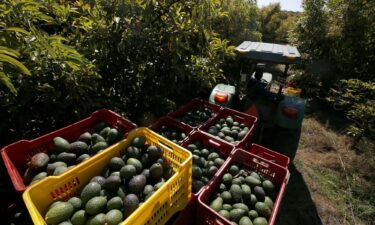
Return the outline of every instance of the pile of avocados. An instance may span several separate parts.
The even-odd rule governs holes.
[[[160,188],[174,173],[172,168],[167,160],[163,155],[161,147],[145,144],[147,139],[143,136],[138,136],[132,140],[131,145],[124,150],[124,154],[120,157],[113,157],[103,172],[101,176],[95,176],[81,190],[79,196],[70,198],[67,202],[58,201],[51,204],[44,217],[47,224],[71,225],[117,225],[127,218],[142,204]]]
[[[177,144],[181,144],[184,139],[186,138],[187,134],[169,126],[163,125],[156,131],[156,132],[162,136],[168,139]]]
[[[232,165],[229,169],[223,176],[221,182],[213,196],[213,200],[208,206],[230,221],[234,224],[243,225],[267,225],[273,207],[274,201],[277,195],[274,184],[269,180],[263,177],[258,173],[245,170],[236,165]]]
[[[208,147],[204,146],[202,142],[196,141],[193,143],[188,145],[187,148],[192,154],[192,160],[193,164],[192,169],[192,193],[196,193],[205,185],[206,185],[224,163],[225,162],[224,157],[217,153],[215,149]]]
[[[249,127],[244,124],[245,123],[240,123],[234,120],[232,116],[228,116],[225,118],[221,118],[213,125],[209,127],[208,132],[208,133],[226,141],[233,144],[236,144],[244,138],[249,131]]]
[[[59,137],[53,138],[54,148],[51,155],[42,152],[35,154],[27,164],[27,167],[23,176],[23,181],[26,185],[33,184],[43,179],[48,176],[54,175],[55,176],[59,175],[78,164],[88,159],[92,156],[103,150],[112,144],[122,139],[123,134],[120,133],[117,129],[109,127],[105,122],[99,122],[94,126],[92,135],[90,132],[86,132],[80,135],[76,142],[69,143],[66,139]]]
[[[197,108],[190,111],[184,114],[179,120],[191,126],[196,127],[202,124],[214,116],[214,115],[213,111],[209,108],[207,107],[203,107],[201,108]]]

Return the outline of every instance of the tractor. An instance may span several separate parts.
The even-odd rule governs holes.
[[[288,72],[290,65],[300,64],[302,60],[301,56],[297,48],[289,45],[285,45],[269,43],[245,41],[235,48],[239,59],[239,78],[231,84],[218,83],[213,89],[209,97],[209,102],[234,109],[258,117],[259,122],[255,138],[255,142],[261,144],[288,156],[293,160],[297,150],[300,137],[302,123],[305,111],[305,100],[300,97],[301,91],[292,82],[288,82]],[[271,68],[277,67],[284,69],[277,77],[270,73]]]

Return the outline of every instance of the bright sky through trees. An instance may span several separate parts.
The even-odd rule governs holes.
[[[275,3],[280,2],[282,11],[283,10],[294,11],[302,11],[302,0],[257,0],[257,3],[259,7],[266,6],[270,4],[271,3]]]

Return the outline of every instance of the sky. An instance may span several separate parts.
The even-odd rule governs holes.
[[[275,3],[280,2],[282,11],[283,10],[294,11],[301,11],[303,10],[301,4],[302,0],[257,0],[257,3],[260,7],[269,5],[271,3]]]

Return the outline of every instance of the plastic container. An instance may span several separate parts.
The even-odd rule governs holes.
[[[159,129],[164,125],[171,128],[175,129],[180,132],[184,132],[186,136],[186,138],[182,139],[181,142],[182,143],[185,141],[188,136],[193,130],[193,128],[185,124],[175,120],[169,117],[166,116],[161,118],[160,119],[150,126],[149,127],[149,128],[157,133],[158,133]]]
[[[111,158],[122,155],[123,151],[129,146],[134,137],[142,135],[146,137],[146,144],[151,144],[159,146],[163,149],[163,154],[171,164],[175,172],[173,176],[145,202],[124,221],[120,225],[153,225],[166,223],[173,214],[181,210],[188,204],[191,194],[191,178],[192,156],[190,152],[166,139],[146,128],[138,128],[129,134],[127,139],[111,146],[105,151],[94,156],[90,163],[85,163],[80,165],[57,177],[49,177],[41,181],[30,187],[24,192],[23,197],[34,224],[38,225],[47,224],[44,220],[44,216],[49,205],[54,201],[58,199],[62,199],[66,200],[71,197],[77,195],[79,190],[89,182],[91,178],[102,173],[102,169],[106,168]]]
[[[288,168],[290,161],[289,157],[286,156],[282,154],[276,152],[264,147],[257,144],[252,144],[249,150],[249,152],[258,156],[262,158],[277,164],[283,167]]]
[[[237,148],[242,148],[247,149],[250,145],[253,137],[255,133],[257,121],[258,120],[256,117],[240,112],[231,109],[225,108],[220,111],[214,118],[199,128],[199,130],[204,132],[222,142],[228,143],[236,147]],[[249,131],[242,140],[240,140],[237,144],[233,144],[228,142],[213,135],[208,133],[207,130],[218,121],[222,118],[226,118],[228,116],[232,116],[234,120],[240,123],[244,123],[245,125],[249,127]]]
[[[197,207],[197,202],[198,202],[197,198],[192,198],[188,205],[180,212],[179,213],[177,217],[172,224],[175,225],[194,225],[198,223],[196,223]]]
[[[289,173],[287,169],[252,154],[241,149],[236,149],[235,151],[225,163],[223,166],[223,170],[218,174],[215,177],[211,184],[204,189],[198,198],[197,217],[197,224],[204,225],[231,225],[232,223],[213,210],[207,205],[211,199],[211,197],[220,184],[222,179],[222,177],[232,164],[240,165],[252,171],[256,171],[274,183],[276,190],[278,190],[278,194],[274,202],[274,206],[272,210],[270,218],[268,218],[268,225],[274,225],[276,217],[285,189],[287,182],[289,178]]]
[[[225,142],[221,142],[217,141],[217,139],[210,136],[200,131],[194,131],[188,138],[182,145],[182,146],[186,148],[187,146],[195,141],[199,141],[203,143],[206,147],[210,147],[216,150],[216,152],[226,160],[230,154],[231,154],[234,149],[235,148],[231,145]],[[201,188],[201,190],[196,193],[192,193],[192,198],[198,198],[199,195],[205,186]],[[217,169],[219,169],[216,173],[216,174],[220,173],[220,172],[223,167],[223,166],[219,168]],[[212,177],[211,180],[213,179]]]
[[[197,98],[195,99],[194,99],[187,104],[181,107],[176,111],[168,114],[168,116],[173,118],[178,119],[182,117],[187,113],[190,111],[195,109],[207,107],[207,108],[211,109],[214,115],[208,120],[204,122],[199,126],[192,126],[183,122],[180,123],[183,123],[190,127],[194,128],[199,127],[203,124],[208,121],[212,118],[220,111],[221,107],[221,106],[209,103],[209,102]]]
[[[48,153],[52,151],[54,147],[53,138],[59,136],[64,138],[69,141],[75,141],[83,133],[91,130],[96,123],[103,121],[125,134],[137,127],[135,124],[125,119],[119,115],[109,110],[103,109],[95,112],[89,117],[70,125],[37,138],[32,140],[21,140],[5,147],[0,152],[10,178],[16,191],[22,193],[26,188],[22,178],[23,173],[26,167],[26,163],[36,154],[42,152]]]

